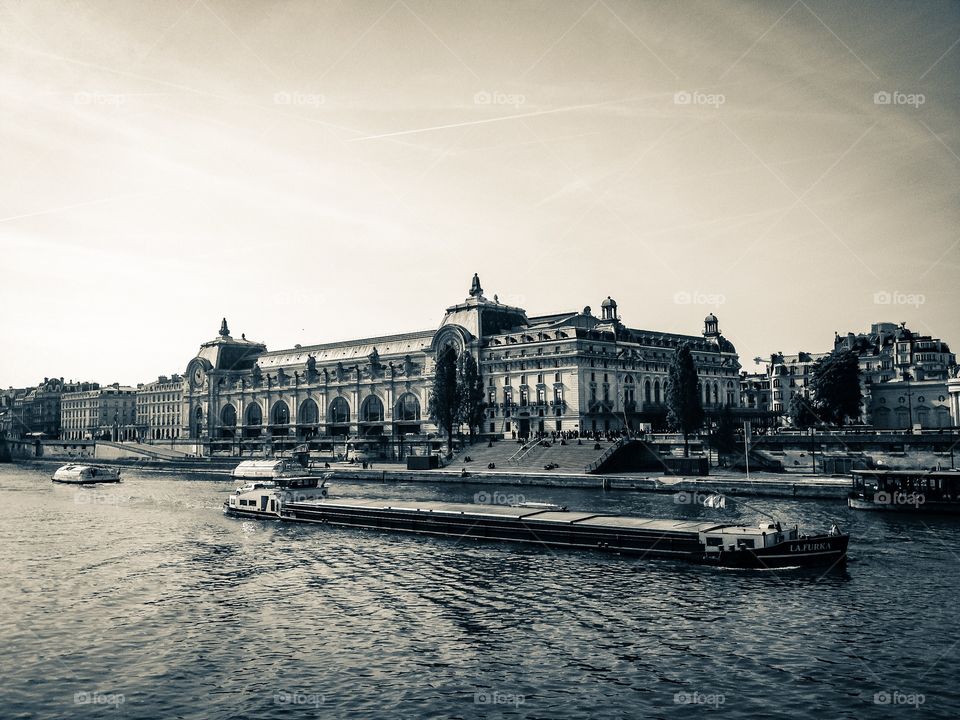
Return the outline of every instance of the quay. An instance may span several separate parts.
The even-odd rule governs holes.
[[[394,463],[377,463],[366,469],[350,463],[331,463],[329,470],[314,467],[314,471],[332,471],[337,479],[372,483],[415,482],[486,485],[500,487],[554,487],[647,492],[673,494],[681,492],[706,494],[721,493],[729,496],[828,499],[845,499],[852,485],[849,477],[834,477],[791,475],[753,475],[748,479],[741,474],[730,472],[701,477],[666,476],[649,473],[626,473],[605,475],[552,471],[498,470],[475,470],[464,473],[462,469],[449,468],[424,471],[408,470],[405,465]],[[147,462],[127,460],[98,461],[99,464],[131,469],[140,472],[229,478],[236,463],[236,459],[198,460],[188,462]],[[21,463],[28,466],[48,467],[63,464],[62,459],[37,458]]]

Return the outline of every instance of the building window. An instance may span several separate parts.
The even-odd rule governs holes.
[[[406,393],[400,397],[395,406],[394,419],[396,421],[407,422],[420,420],[420,403],[416,396],[411,393]],[[490,397],[494,398],[495,396],[492,392]]]

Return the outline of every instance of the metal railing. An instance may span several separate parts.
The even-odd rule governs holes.
[[[591,473],[602,465],[611,456],[631,439],[626,437],[620,437],[614,444],[609,447],[593,462],[588,465],[585,469],[585,473]]]
[[[540,443],[539,439],[534,438],[529,440],[508,459],[508,463],[512,463],[516,465],[519,465],[523,458],[535,447]]]

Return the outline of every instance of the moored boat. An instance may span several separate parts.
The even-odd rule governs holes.
[[[305,501],[326,498],[328,493],[326,482],[330,477],[329,473],[322,476],[301,476],[286,477],[278,476],[271,480],[261,479],[252,480],[237,488],[224,504],[223,509],[225,514],[243,517],[277,519],[283,504],[295,501]]]
[[[270,479],[282,477],[292,477],[305,474],[304,467],[296,461],[291,459],[259,459],[242,461],[231,472],[231,476],[238,479]]]
[[[57,469],[52,477],[53,482],[84,485],[89,484],[120,482],[120,469],[94,465],[68,464]]]
[[[848,507],[853,509],[890,512],[934,514],[960,514],[960,471],[888,470],[852,470],[852,488],[847,498]]]

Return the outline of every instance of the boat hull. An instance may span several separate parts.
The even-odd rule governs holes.
[[[765,569],[838,566],[845,562],[849,535],[824,535],[783,542],[766,548],[706,552],[697,532],[646,530],[627,526],[601,527],[594,525],[541,520],[535,517],[490,516],[477,513],[443,514],[409,508],[361,508],[321,502],[284,504],[280,517],[286,521],[314,523],[377,530],[387,530],[454,538],[527,543],[552,548],[602,551],[635,558],[672,558],[694,563],[728,568]]]
[[[858,510],[894,513],[930,515],[942,514],[951,515],[960,514],[960,503],[956,502],[937,501],[911,502],[878,502],[872,499],[858,496],[848,496],[847,503],[849,508]]]
[[[61,484],[80,485],[91,485],[113,483],[120,483],[121,479],[117,477],[115,478],[80,479],[64,479],[52,478],[52,482]]]

